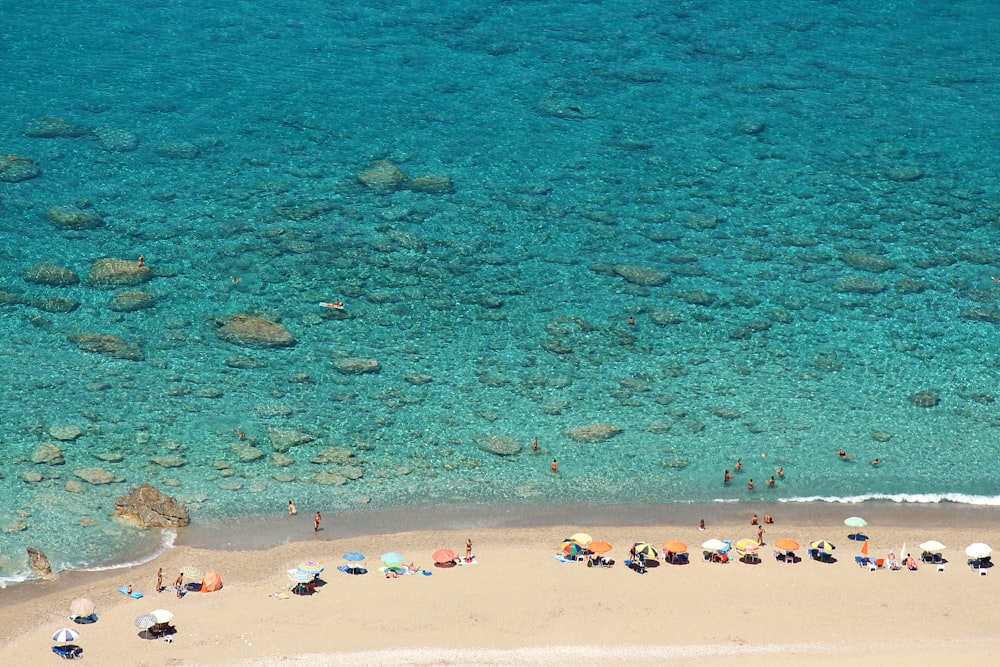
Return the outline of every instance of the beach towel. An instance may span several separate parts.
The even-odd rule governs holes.
[[[128,592],[128,586],[122,586],[117,590],[124,594],[129,595],[133,598],[138,599],[143,597],[143,594],[137,591],[133,591],[130,595]]]
[[[579,561],[569,558],[561,554],[555,554],[551,557],[556,560],[563,563],[574,563]]]
[[[91,624],[96,622],[99,620],[97,614],[95,613],[88,616],[70,616],[69,619],[78,624]]]
[[[473,565],[478,563],[474,556],[469,559],[467,559],[460,557],[455,560],[456,565]]]

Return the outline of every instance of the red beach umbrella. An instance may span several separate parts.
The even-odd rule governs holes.
[[[451,549],[439,549],[432,554],[433,561],[437,564],[441,564],[453,562],[456,560],[456,554]]]

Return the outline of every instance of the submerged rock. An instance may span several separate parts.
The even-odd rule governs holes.
[[[593,443],[605,441],[621,433],[623,429],[615,425],[604,423],[598,423],[572,428],[568,428],[563,431],[565,435],[578,442]]]
[[[79,280],[78,274],[70,269],[57,265],[45,262],[41,262],[33,265],[23,272],[23,279],[31,283],[50,286],[69,286],[77,284]]]
[[[140,265],[137,261],[112,258],[102,258],[95,261],[91,268],[86,281],[88,285],[100,288],[111,288],[136,286],[146,283],[151,277],[151,271],[148,266]]]
[[[490,435],[479,437],[474,439],[478,448],[483,451],[500,456],[511,456],[520,452],[522,448],[514,439],[506,436]]]
[[[57,465],[61,465],[65,463],[61,449],[53,443],[42,443],[36,447],[31,456],[31,461],[36,464]]]
[[[227,319],[216,332],[219,338],[227,342],[245,347],[260,348],[290,347],[296,344],[295,338],[287,328],[276,322],[259,317],[237,314]]]
[[[54,206],[45,210],[46,219],[60,229],[96,229],[104,226],[104,220],[98,212],[69,206]]]
[[[84,127],[58,116],[44,115],[30,121],[24,131],[24,135],[34,138],[76,138],[88,134],[88,130]]]
[[[280,429],[272,427],[268,429],[268,436],[273,448],[277,452],[287,452],[292,446],[296,446],[310,442],[314,440],[314,436],[308,433],[292,429]]]
[[[103,485],[121,481],[124,481],[112,472],[99,467],[85,467],[74,470],[74,475],[88,483],[94,485]]]
[[[406,188],[409,181],[407,177],[398,167],[386,160],[379,160],[371,163],[367,169],[358,174],[357,180],[372,191],[382,194],[389,194]]]
[[[633,264],[618,264],[613,267],[614,273],[623,278],[630,283],[643,286],[658,286],[669,282],[670,277],[667,273],[651,268]]]
[[[338,372],[345,374],[363,374],[378,373],[381,369],[380,362],[376,359],[368,359],[351,357],[336,360],[333,365]]]
[[[118,312],[132,312],[152,308],[155,304],[154,298],[144,291],[135,290],[116,293],[110,300],[108,305],[111,310]]]
[[[145,359],[144,354],[138,346],[127,343],[119,337],[112,334],[90,333],[67,333],[67,338],[83,351],[101,354],[120,359],[136,361],[141,361]]]
[[[38,163],[31,159],[14,155],[8,155],[0,157],[0,182],[6,182],[15,183],[31,179],[40,175],[41,171]]]
[[[909,395],[908,399],[912,404],[918,407],[928,408],[936,406],[940,403],[940,398],[936,392],[929,390],[923,390]]]
[[[163,493],[148,483],[138,487],[133,487],[128,494],[115,500],[115,515],[134,522],[145,527],[174,527],[185,526],[189,524],[189,511],[174,498]]]

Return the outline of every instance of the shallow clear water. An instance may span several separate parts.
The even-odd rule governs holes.
[[[3,431],[0,435],[0,575],[16,581],[25,573],[24,546],[39,546],[62,568],[131,557],[160,541],[109,520],[114,498],[147,481],[188,503],[195,521],[283,510],[290,497],[307,513],[367,505],[855,499],[996,503],[997,351],[1000,191],[996,181],[998,64],[994,42],[999,20],[990,2],[800,3],[788,14],[741,2],[458,2],[328,3],[303,0],[274,9],[266,3],[94,2],[83,8],[7,4],[0,53],[8,82],[0,116],[3,164],[36,161],[39,177],[0,184]],[[243,311],[280,321],[297,340],[292,348],[250,349],[220,340],[217,323]],[[388,160],[412,179],[428,174],[450,178],[453,192],[373,191],[356,179],[375,160]],[[96,259],[141,256],[154,276],[138,288],[99,289],[84,280]],[[113,334],[142,349],[142,362],[81,351],[66,335],[78,333]],[[339,467],[310,460],[333,445],[353,451],[362,476],[339,485],[316,483],[316,474]],[[24,273],[40,261],[73,269],[82,282],[62,288],[28,281]],[[53,208],[100,215],[102,227],[61,229],[45,216]],[[603,443],[577,443],[564,431],[596,423],[611,423],[622,431]],[[291,448],[277,466],[268,429],[307,432],[314,440]],[[28,136],[47,115],[82,129],[76,138]],[[110,308],[115,293],[144,290],[153,306],[129,313]],[[333,364],[346,358],[378,359],[380,373],[344,375]],[[523,450],[502,458],[476,445],[490,436],[513,439]],[[79,481],[75,471],[98,466],[122,480],[101,486]],[[37,447],[50,441],[61,448],[64,464],[32,463]],[[241,462],[232,445],[257,444],[264,458]],[[55,441],[50,428],[70,425],[82,432],[75,440]],[[938,405],[917,408],[908,396],[934,391]],[[745,469],[727,489],[721,477],[739,458]],[[53,312],[53,297],[79,302],[71,312]],[[780,465],[787,476],[770,490],[763,483]],[[318,304],[340,299],[346,318]]]

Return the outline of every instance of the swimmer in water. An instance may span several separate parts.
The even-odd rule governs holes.
[[[320,306],[337,310],[343,310],[345,307],[343,301],[338,300],[331,302],[320,302],[319,304]]]

